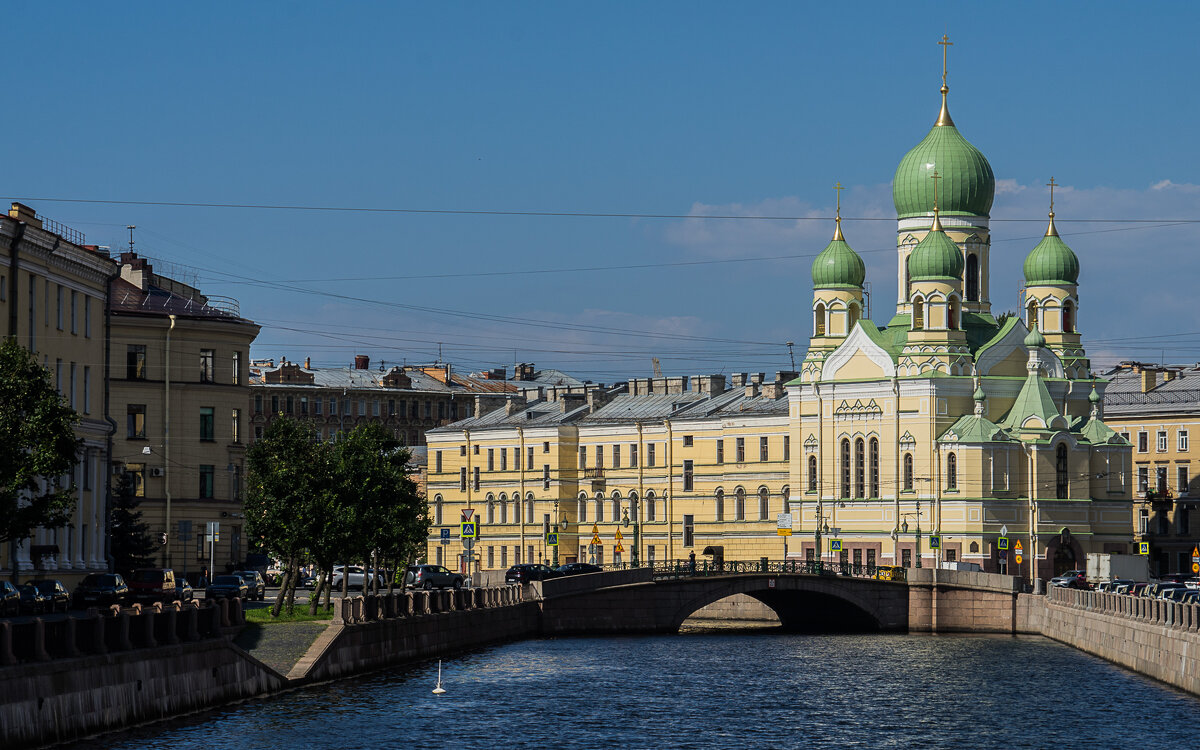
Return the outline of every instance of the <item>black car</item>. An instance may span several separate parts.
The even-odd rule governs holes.
[[[563,575],[566,576],[602,572],[602,568],[592,564],[579,562],[569,563],[559,566],[557,570]]]
[[[59,611],[66,612],[70,609],[70,594],[63,584],[55,579],[35,579],[27,582],[38,590],[46,600],[46,611],[53,612]]]
[[[242,577],[247,586],[250,600],[257,600],[261,601],[265,600],[266,583],[261,574],[255,570],[243,570],[239,571],[234,571],[233,575]]]
[[[50,605],[50,599],[42,594],[32,583],[26,583],[19,587],[20,596],[21,614],[39,615],[45,613]]]
[[[94,606],[105,607],[124,604],[128,599],[130,592],[125,580],[121,574],[106,573],[94,573],[86,576],[81,583],[77,585],[73,594],[75,608],[84,608]]]
[[[205,593],[206,599],[231,598],[229,597],[244,598],[248,597],[248,588],[243,578],[237,575],[218,575],[211,581],[206,589]]]
[[[190,601],[194,599],[194,589],[184,577],[181,576],[176,579],[176,599],[181,602]]]
[[[438,588],[452,587],[457,590],[464,586],[464,577],[442,566],[426,564],[407,567],[405,572],[404,583],[405,588],[419,588],[427,590]]]
[[[563,577],[563,573],[556,569],[543,564],[518,564],[509,568],[505,573],[505,584],[515,583],[524,584],[534,581],[540,581],[552,578]]]
[[[0,581],[0,616],[10,616],[20,614],[21,603],[20,594],[16,586],[8,581]]]

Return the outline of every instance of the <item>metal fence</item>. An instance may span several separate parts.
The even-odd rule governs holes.
[[[715,563],[708,560],[680,560],[637,563],[613,563],[600,566],[607,571],[650,569],[654,580],[666,580],[699,577],[759,574],[785,574],[852,577],[894,581],[905,581],[907,568],[896,566],[857,565],[850,563],[788,560],[784,561],[763,558],[753,561],[726,561]]]

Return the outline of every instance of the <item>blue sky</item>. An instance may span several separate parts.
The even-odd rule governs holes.
[[[833,213],[833,183],[841,181],[846,216],[846,237],[867,261],[874,319],[889,320],[895,301],[895,225],[889,185],[898,160],[927,133],[937,114],[943,31],[955,42],[950,54],[951,111],[960,130],[989,157],[1000,186],[992,214],[994,310],[1016,309],[1021,261],[1044,230],[1047,179],[1057,177],[1059,229],[1082,260],[1080,326],[1097,366],[1128,358],[1200,361],[1200,312],[1191,297],[1200,272],[1200,224],[1084,223],[1073,219],[1200,219],[1200,140],[1194,138],[1200,73],[1193,36],[1199,11],[1191,4],[608,3],[435,4],[299,3],[32,4],[6,9],[8,96],[3,192],[115,249],[127,241],[126,224],[137,224],[137,248],[164,269],[195,278],[207,293],[237,297],[244,313],[264,326],[253,355],[344,365],[358,352],[395,364],[447,359],[470,371],[528,360],[606,382],[650,372],[652,356],[677,374],[788,369],[787,340],[802,353],[810,331],[811,261],[833,231],[829,222],[260,210],[53,202],[47,198],[490,211],[828,217]]]

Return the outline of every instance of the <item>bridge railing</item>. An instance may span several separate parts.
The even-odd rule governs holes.
[[[603,565],[605,571],[641,569],[651,569],[653,580],[668,580],[685,578],[769,573],[851,577],[895,581],[906,581],[906,569],[898,566],[859,565],[837,562],[759,559],[752,561],[724,561],[715,563],[708,560],[679,560],[632,563],[615,563]]]
[[[1079,590],[1062,587],[1050,587],[1046,597],[1055,604],[1105,615],[1117,616],[1169,627],[1194,631],[1200,630],[1200,605],[1131,595]]]

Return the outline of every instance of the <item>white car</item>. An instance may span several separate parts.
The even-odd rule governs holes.
[[[343,588],[343,576],[348,576],[348,585],[350,589],[362,589],[365,581],[370,581],[364,568],[360,566],[334,566],[331,582],[332,588],[335,592]],[[378,581],[381,588],[385,586],[385,580],[382,574],[376,573],[375,576]]]

